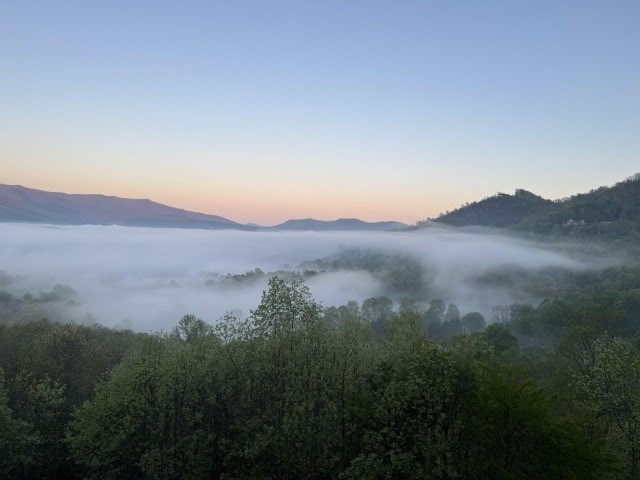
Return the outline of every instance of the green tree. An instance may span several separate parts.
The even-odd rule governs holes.
[[[390,320],[393,312],[393,301],[387,297],[383,296],[378,296],[365,299],[362,305],[362,314],[372,323],[384,324]]]
[[[32,373],[23,370],[13,379],[11,401],[15,416],[28,423],[33,430],[38,435],[39,441],[37,447],[33,453],[33,463],[26,472],[26,477],[47,479],[61,477],[72,478],[67,460],[68,453],[64,444],[64,435],[67,419],[64,409],[64,389],[60,383],[52,381],[46,376],[37,380]]]
[[[462,327],[465,332],[473,333],[482,331],[486,326],[486,322],[483,315],[478,312],[469,312],[462,317],[461,322]]]
[[[478,389],[477,412],[482,415],[482,420],[476,424],[475,449],[472,458],[473,477],[478,479],[505,480],[531,478],[544,479],[573,478],[598,480],[611,470],[609,460],[574,424],[556,419],[547,393],[535,384],[528,374],[520,367],[498,361],[483,364],[478,373]]]
[[[429,302],[429,307],[425,313],[424,318],[426,324],[435,323],[441,323],[444,319],[444,315],[446,310],[446,306],[443,300],[439,299],[434,299]]]
[[[401,312],[409,312],[419,314],[423,314],[423,306],[413,297],[407,296],[403,296],[400,301],[399,310]]]
[[[539,335],[539,330],[538,319],[536,310],[532,305],[524,304],[514,304],[510,306],[510,327],[515,334],[529,336]]]
[[[514,355],[518,350],[518,343],[516,339],[505,325],[498,323],[493,323],[487,327],[481,334],[488,343],[495,349],[496,353],[503,355]]]
[[[188,317],[181,321],[181,327],[186,327],[185,339],[177,335],[159,335],[151,336],[115,368],[108,380],[97,387],[95,396],[77,409],[70,427],[68,442],[76,462],[87,470],[87,477],[104,479],[139,478],[193,479],[221,475],[223,458],[219,443],[221,434],[229,422],[222,404],[226,390],[221,388],[219,368],[221,343],[217,336],[207,333],[195,335],[192,326],[198,332],[210,330],[194,317]]]
[[[35,450],[40,440],[38,436],[34,434],[28,424],[15,418],[12,411],[7,404],[7,397],[4,382],[4,373],[0,368],[0,476],[3,478],[28,478],[24,475],[28,472],[28,468],[34,461],[34,457]]]
[[[460,312],[458,308],[454,303],[450,303],[447,308],[445,313],[444,316],[445,321],[451,321],[455,322],[460,320]]]
[[[462,414],[470,397],[464,372],[458,369],[450,356],[424,337],[419,316],[412,314],[401,314],[395,316],[389,327],[389,341],[384,351],[383,361],[373,373],[370,380],[368,404],[369,408],[367,429],[364,437],[362,453],[354,459],[346,473],[347,478],[369,479],[400,478],[412,479],[427,478],[458,478],[463,472],[463,459],[468,453],[468,446],[464,440],[464,425],[468,417]]]
[[[300,282],[296,281],[288,283],[276,276],[269,280],[267,289],[263,292],[261,301],[258,307],[251,312],[251,320],[257,335],[277,335],[298,330],[308,322],[317,318],[321,310],[320,305],[313,301],[308,287]]]
[[[242,358],[245,381],[252,388],[242,395],[247,408],[235,419],[238,434],[229,446],[225,462],[229,469],[229,474],[237,478],[299,478],[311,475],[318,478],[325,478],[340,467],[341,459],[337,452],[348,450],[349,432],[349,394],[356,385],[351,372],[363,369],[364,362],[358,359],[357,350],[347,349],[343,342],[355,349],[357,346],[336,334],[334,324],[323,319],[321,307],[311,298],[308,287],[296,282],[286,282],[274,277],[266,290],[258,307],[252,312],[248,328],[252,333],[248,339],[250,348]],[[343,333],[360,331],[359,316],[342,324]],[[341,358],[347,352],[347,359]]]
[[[580,369],[576,375],[575,381],[579,391],[588,402],[596,418],[608,418],[608,432],[607,445],[613,451],[622,455],[628,480],[636,480],[640,478],[640,354],[632,349],[628,342],[619,337],[600,337],[593,343],[592,362],[588,367]]]

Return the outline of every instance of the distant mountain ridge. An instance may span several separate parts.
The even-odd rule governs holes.
[[[610,187],[604,186],[589,192],[554,201],[545,199],[525,190],[517,190],[513,196],[502,193],[463,206],[455,210],[440,215],[433,221],[456,226],[478,226],[495,227],[544,234],[557,233],[587,236],[592,235],[624,235],[640,231],[640,172]]]
[[[131,199],[95,194],[70,194],[33,189],[18,185],[0,185],[0,222],[47,223],[65,225],[114,225],[146,227],[220,229],[257,230],[303,230],[326,231],[347,230],[370,231],[390,230],[406,226],[399,222],[366,222],[356,219],[340,219],[332,221],[324,221],[312,219],[298,220],[291,220],[272,227],[264,227],[253,224],[244,225],[221,216],[199,213],[168,206],[146,199]]]
[[[377,222],[367,222],[354,218],[342,218],[331,221],[325,221],[308,218],[309,219],[292,219],[278,225],[269,228],[269,230],[303,231],[307,230],[316,231],[335,231],[346,230],[369,231],[385,231],[394,230],[406,227],[404,223],[391,221]]]
[[[84,224],[136,226],[201,228],[235,228],[246,229],[243,225],[220,216],[198,213],[167,206],[147,199],[127,199],[118,197],[94,194],[70,194],[32,189],[17,185],[0,185],[0,221],[63,224],[77,225]]]

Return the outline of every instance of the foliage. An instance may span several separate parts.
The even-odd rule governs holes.
[[[486,326],[486,322],[483,315],[478,312],[469,312],[462,317],[461,322],[462,328],[467,332],[472,333],[482,331]]]
[[[640,353],[633,350],[629,343],[617,336],[601,335],[587,346],[583,338],[579,345],[584,346],[586,355],[578,357],[580,364],[574,375],[574,386],[586,401],[594,416],[606,420],[607,444],[613,451],[622,452],[626,461],[624,467],[629,479],[640,479]]]
[[[21,478],[30,465],[34,463],[34,452],[40,440],[37,434],[35,434],[27,423],[16,418],[8,405],[4,382],[4,375],[2,369],[0,369],[0,476],[3,478]]]
[[[528,216],[543,211],[554,203],[524,190],[516,190],[514,195],[500,193],[477,202],[466,204],[458,209],[441,215],[436,220],[440,222],[456,226],[473,225],[479,225],[493,227],[504,227],[519,223]]]
[[[31,444],[30,462],[10,478],[74,478],[73,469],[69,461],[69,452],[64,441],[65,431],[74,409],[92,396],[94,387],[121,359],[126,351],[131,349],[139,337],[131,332],[116,331],[97,326],[89,327],[45,321],[37,321],[0,325],[0,365],[4,370],[6,381],[7,404],[21,424],[28,425],[30,438],[38,438],[37,442]]]
[[[311,264],[314,268],[334,270],[359,270],[368,272],[384,285],[386,291],[393,294],[402,293],[420,297],[428,287],[428,278],[421,263],[415,258],[409,255],[404,255],[383,250],[349,248],[329,257],[317,260]]]
[[[368,425],[363,438],[363,450],[352,462],[346,473],[347,478],[457,478],[460,472],[464,470],[464,458],[469,448],[464,430],[466,420],[463,414],[470,399],[470,392],[464,371],[457,368],[453,358],[422,336],[418,317],[409,314],[395,318],[390,326],[391,336],[383,361],[373,373],[370,379],[370,397],[368,401]]]
[[[523,190],[516,190],[515,195],[500,193],[477,202],[466,204],[455,210],[440,215],[436,221],[456,226],[478,225],[491,227],[508,228],[515,231],[550,237],[594,238],[617,241],[636,246],[640,230],[640,173],[610,187],[604,187],[557,201],[550,201]]]
[[[0,361],[7,374],[6,389],[0,384],[0,421],[4,424],[4,467],[13,478],[242,479],[336,479],[451,478],[470,479],[637,478],[637,430],[640,366],[625,310],[634,301],[620,302],[620,294],[567,295],[534,305],[503,306],[504,322],[484,326],[484,317],[477,312],[461,316],[458,307],[435,298],[426,307],[411,298],[403,300],[397,313],[388,297],[373,297],[362,303],[324,308],[314,300],[305,284],[272,276],[257,308],[244,320],[229,314],[213,326],[190,314],[183,317],[169,334],[142,335],[50,322],[20,323],[0,327]],[[630,290],[637,288],[634,274],[610,276]]]

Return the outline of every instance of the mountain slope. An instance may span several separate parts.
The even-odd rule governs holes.
[[[500,193],[439,216],[436,221],[456,226],[477,225],[491,227],[504,227],[516,224],[522,221],[526,216],[541,212],[553,205],[552,201],[545,199],[525,190],[516,190],[514,195]]]
[[[640,173],[610,187],[602,187],[583,194],[578,194],[566,199],[553,203],[553,207],[536,213],[525,219],[524,223],[564,224],[571,220],[588,224],[593,224],[605,222],[640,222]]]
[[[498,194],[441,215],[434,221],[456,226],[466,226],[475,225],[491,227],[507,227],[515,230],[546,234],[567,234],[583,236],[622,236],[631,234],[635,236],[640,229],[640,174],[636,174],[610,187],[601,187],[592,191],[556,201],[547,200],[523,190],[517,190],[515,195]]]
[[[0,221],[11,222],[31,222],[61,224],[85,224],[166,227],[201,228],[233,228],[246,229],[246,227],[223,217],[192,212],[160,204],[147,199],[126,199],[117,197],[91,194],[71,194],[48,192],[15,185],[0,185]]]

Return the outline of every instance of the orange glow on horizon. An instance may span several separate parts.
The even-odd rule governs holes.
[[[167,185],[140,185],[135,181],[116,181],[112,179],[89,181],[73,175],[47,180],[38,175],[30,175],[13,179],[1,178],[0,183],[19,184],[29,188],[72,194],[98,194],[136,199],[146,198],[165,205],[192,211],[221,216],[240,223],[255,223],[268,226],[284,222],[289,219],[312,218],[323,220],[334,220],[338,218],[358,218],[365,221],[399,221],[410,224],[436,215],[445,210],[453,207],[424,199],[398,196],[393,201],[391,193],[384,198],[374,198],[361,192],[348,192],[326,192],[321,189],[313,193],[299,188],[281,192],[273,188],[260,191],[249,187],[221,189],[182,185],[172,182]]]

